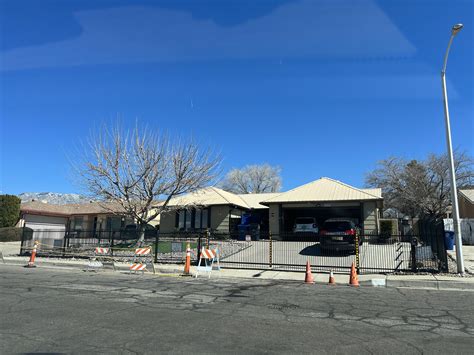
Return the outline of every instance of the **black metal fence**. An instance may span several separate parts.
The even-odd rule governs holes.
[[[436,272],[447,271],[447,258],[440,226],[428,223],[420,228],[421,234],[408,236],[396,235],[369,235],[331,237],[331,244],[326,237],[312,234],[290,233],[274,234],[266,233],[245,236],[229,233],[204,232],[186,233],[146,233],[144,242],[138,245],[136,234],[124,231],[103,231],[97,234],[90,231],[73,232],[48,230],[36,231],[32,233],[24,233],[21,246],[21,253],[26,254],[30,252],[36,239],[41,243],[37,254],[42,255],[68,257],[90,257],[97,246],[110,247],[112,256],[118,259],[125,259],[133,255],[134,248],[138,246],[151,246],[155,262],[160,263],[184,263],[187,246],[190,246],[192,262],[196,263],[202,248],[218,249],[221,267],[246,269],[293,271],[303,271],[308,260],[313,270],[327,272],[347,272],[353,262],[359,273],[393,272],[400,271],[432,271]]]
[[[323,236],[303,236],[288,233],[288,234],[269,235],[259,240],[235,241],[231,244],[211,241],[214,245],[222,250],[220,264],[225,267],[289,271],[303,271],[308,260],[313,270],[327,272],[348,272],[353,262],[359,273],[369,273],[407,271],[413,272],[422,271],[444,271],[437,255],[432,253],[429,246],[424,245],[421,238],[414,236],[388,235],[373,235],[365,234],[350,238],[340,237],[340,243],[326,243]]]
[[[444,272],[448,272],[448,258],[446,250],[444,223],[442,219],[428,218],[422,218],[424,219],[419,219],[415,227],[415,231],[419,237],[419,246],[418,253],[432,253],[433,257],[433,263],[437,263],[437,265],[431,264],[432,268],[437,269]]]

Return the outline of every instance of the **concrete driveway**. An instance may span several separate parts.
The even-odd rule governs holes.
[[[222,265],[244,267],[254,267],[259,266],[265,269],[271,261],[273,265],[273,269],[296,270],[303,270],[307,261],[309,261],[315,271],[346,271],[355,260],[355,254],[346,252],[323,252],[320,248],[319,243],[312,242],[284,241],[273,241],[271,247],[271,253],[272,257],[270,261],[270,243],[267,239],[261,241],[241,242],[241,246],[240,251],[228,256],[224,256],[221,260]],[[360,267],[372,272],[387,271],[399,269],[408,269],[410,264],[410,243],[401,243],[378,245],[365,243],[360,248],[359,255],[359,263]]]

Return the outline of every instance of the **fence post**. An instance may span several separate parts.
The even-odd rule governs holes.
[[[417,272],[416,258],[416,254],[417,238],[414,236],[411,241],[411,268],[412,272]]]
[[[196,262],[196,266],[199,266],[200,255],[201,251],[202,239],[202,233],[199,233],[197,249],[197,255]]]
[[[66,250],[67,238],[67,232],[66,230],[63,238],[63,246],[62,250],[63,248],[62,256],[65,257]]]
[[[437,226],[437,247],[438,255],[440,263],[438,270],[444,272],[448,272],[448,266],[447,253],[446,248],[444,242],[445,235],[444,234],[444,224],[442,219]]]
[[[20,255],[23,255],[24,244],[25,234],[25,224],[22,229],[21,243],[20,250]]]
[[[272,250],[272,245],[273,243],[272,234],[270,231],[269,236],[269,268],[272,268],[272,253],[273,255]]]
[[[113,234],[110,230],[109,234],[110,246],[111,256],[113,256],[114,239],[114,238]]]
[[[154,257],[154,263],[157,263],[158,259],[157,257],[158,255],[158,251],[159,235],[159,231],[157,231],[155,238]]]
[[[360,274],[360,269],[359,260],[360,262],[359,255],[359,236],[357,232],[356,231],[355,238],[355,248],[356,266],[356,270],[357,274]]]

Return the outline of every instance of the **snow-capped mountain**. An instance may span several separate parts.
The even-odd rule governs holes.
[[[17,196],[21,199],[21,202],[29,202],[33,200],[53,204],[57,204],[84,203],[88,203],[89,199],[81,195],[72,193],[65,193],[43,192],[24,192],[26,193],[21,193]]]

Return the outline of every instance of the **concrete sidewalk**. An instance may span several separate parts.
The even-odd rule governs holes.
[[[463,245],[462,250],[463,252],[464,266],[467,273],[474,274],[474,246],[470,245]],[[448,250],[448,256],[452,258],[455,262],[456,260],[456,253],[455,249],[451,251]]]
[[[359,276],[359,282],[361,286],[379,287],[416,288],[420,288],[444,290],[474,290],[474,277],[459,277],[456,275],[439,275],[435,274],[415,275],[417,274],[403,275],[363,274]],[[299,282],[303,282],[305,277],[305,272],[295,272],[272,270],[226,269],[213,270],[211,274],[211,279],[247,278],[269,280],[275,280]],[[73,268],[87,271],[88,259],[63,259],[47,258],[37,257],[35,265],[40,268]],[[156,275],[165,276],[180,277],[183,271],[183,265],[169,264],[156,264],[155,269]],[[99,272],[119,272],[123,273],[129,271],[129,263],[120,262],[116,262],[113,267],[109,265],[96,270]],[[4,258],[4,263],[10,265],[25,266],[28,262],[28,257],[8,256]],[[312,272],[317,285],[318,284],[327,284],[329,275],[325,273]],[[334,274],[337,285],[347,285],[349,281],[349,274]],[[208,278],[207,273],[199,272],[199,278]],[[191,274],[196,275],[196,267],[191,267]],[[150,269],[146,274],[153,275]]]
[[[411,287],[444,290],[442,289],[474,290],[474,277],[461,277],[457,275],[437,274],[429,274],[419,275],[415,274],[397,275],[373,274],[361,274],[358,279],[361,286],[382,287]],[[214,270],[211,275],[212,279],[246,278],[303,282],[305,277],[305,272],[296,272],[273,270],[227,269],[221,269],[220,271]],[[89,261],[85,259],[65,259],[59,258],[37,257],[35,263],[39,267],[71,268],[87,270]],[[26,256],[18,256],[19,248],[19,242],[0,243],[0,250],[3,254],[3,262],[10,265],[25,266],[30,258]],[[155,264],[155,271],[157,275],[179,277],[183,271],[183,265],[169,264]],[[97,271],[104,272],[128,272],[130,263],[116,262],[112,265],[106,265]],[[326,273],[312,272],[317,284],[327,284],[329,275]],[[335,274],[336,284],[347,285],[349,281],[349,274]],[[473,254],[464,253],[474,256],[474,246],[466,249]],[[208,278],[207,274],[201,272],[199,278]],[[196,275],[196,268],[191,266],[191,274]],[[148,270],[150,275],[152,270]]]

